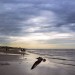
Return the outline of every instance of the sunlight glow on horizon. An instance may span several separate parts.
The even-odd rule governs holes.
[[[58,44],[55,42],[55,43],[50,42],[53,40],[57,40],[58,39],[58,40],[60,39],[63,40],[64,39],[66,40],[67,39],[67,40],[74,40],[74,39],[71,39],[73,36],[72,34],[68,34],[68,33],[62,33],[62,34],[61,33],[51,32],[51,33],[37,33],[37,34],[36,33],[33,33],[29,35],[24,37],[24,36],[20,36],[20,37],[13,37],[13,36],[9,37],[12,40],[11,43],[9,44],[10,46],[14,46],[14,47],[26,47],[26,48],[47,48],[48,50],[49,48],[67,48],[67,47],[69,48],[67,44],[69,44],[69,43],[66,42],[66,44],[65,43],[58,43]],[[74,45],[71,47],[72,48]],[[59,41],[56,41],[59,42]],[[49,43],[48,42],[49,42]],[[71,44],[71,43],[70,44]]]

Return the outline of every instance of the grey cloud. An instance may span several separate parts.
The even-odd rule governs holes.
[[[75,44],[75,40],[67,39],[55,39],[51,40],[39,40],[40,43],[44,43],[47,44],[45,43],[50,44]]]
[[[69,24],[71,23],[75,23],[75,13],[74,15],[75,11],[75,7],[74,9],[75,5],[75,1],[73,0],[72,1],[64,0],[66,1],[62,0],[63,1],[59,0],[59,1],[52,0],[53,3],[49,3],[43,4],[38,5],[39,9],[43,10],[47,10],[55,12],[58,17],[60,17],[61,21],[60,23],[58,19],[58,23],[55,24],[54,27],[55,28],[60,30],[60,27],[64,26],[67,27],[72,31],[73,30],[74,32],[75,28],[75,26],[74,28],[75,24],[74,26],[70,26]],[[49,0],[49,2],[50,2],[50,1]],[[54,1],[56,2],[53,2]]]
[[[12,14],[4,13],[6,14],[2,14],[0,20],[0,33],[3,34],[8,35],[12,35],[12,33],[16,34],[20,31],[20,27],[19,22],[21,19],[19,19],[20,18],[16,15],[17,16],[13,15],[10,15]],[[18,19],[16,19],[17,17]]]
[[[26,21],[31,18],[34,17],[36,17],[40,15],[40,13],[38,12],[43,11],[51,11],[55,13],[55,14],[59,19],[58,18],[57,22],[53,21],[54,23],[47,22],[45,25],[43,23],[42,26],[38,25],[42,28],[39,30],[35,31],[35,33],[42,32],[53,32],[51,31],[62,32],[60,33],[65,32],[63,33],[68,32],[75,32],[75,13],[74,15],[75,11],[75,0],[57,0],[59,1],[55,0],[39,0],[41,1],[37,0],[0,0],[0,7],[1,5],[0,10],[0,35],[13,36],[29,35],[31,33],[25,32],[23,32],[23,28],[25,30],[36,25],[31,24],[27,24]],[[25,23],[24,24],[20,22],[25,21]],[[49,20],[51,19],[49,18],[48,18]],[[8,40],[7,38],[6,40]]]
[[[26,28],[27,28],[27,25],[25,25],[21,23],[20,22],[24,20],[24,21],[29,18],[30,18],[30,16],[34,14],[35,16],[34,11],[34,10],[29,9],[32,8],[31,6],[28,10],[26,7],[22,6],[20,5],[22,4],[17,5],[11,4],[3,4],[2,10],[0,12],[0,33],[3,35],[7,35],[12,36],[16,35],[14,36],[18,35],[22,35],[21,31],[23,27]],[[10,6],[11,10],[7,8],[5,11],[5,6],[8,6],[6,7]],[[25,32],[25,34],[26,34],[26,33]]]
[[[69,14],[67,18],[67,22],[70,23],[75,23],[75,12],[73,12]]]
[[[13,41],[8,37],[4,36],[1,36],[0,39],[0,44],[7,44]]]

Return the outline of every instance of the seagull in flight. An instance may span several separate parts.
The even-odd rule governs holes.
[[[43,61],[44,62],[47,60],[42,58],[43,57],[41,57],[35,58],[38,60],[36,61],[35,62],[31,68],[31,71],[33,69],[39,64]]]

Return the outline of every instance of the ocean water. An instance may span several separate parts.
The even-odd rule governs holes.
[[[16,55],[12,55],[10,54],[6,56],[4,54],[3,58],[1,55],[0,58],[1,59],[5,60],[4,61],[0,61],[1,64],[5,64],[7,63],[11,65],[0,65],[0,75],[75,75],[75,50],[71,49],[66,49],[68,50],[64,49],[60,49],[62,50],[58,49],[42,50],[38,49],[40,50],[27,50],[27,54],[23,56],[20,55],[20,57],[22,57],[21,59],[17,60],[18,59]],[[32,65],[34,64],[37,59],[35,58],[39,57],[40,56],[46,59],[46,62],[41,62],[35,69],[31,70]],[[7,57],[8,59],[9,57],[10,61],[6,61]],[[11,59],[12,61],[13,58],[14,60],[12,63]]]
[[[75,66],[75,50],[73,49],[45,49],[47,50],[43,49],[45,50],[41,49],[42,50],[39,49],[37,50],[30,50],[28,51],[42,56],[55,63],[64,65]]]

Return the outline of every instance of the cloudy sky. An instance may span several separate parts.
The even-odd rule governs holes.
[[[31,48],[75,48],[75,0],[0,0],[0,45],[5,46],[3,45],[8,46],[22,47]]]

